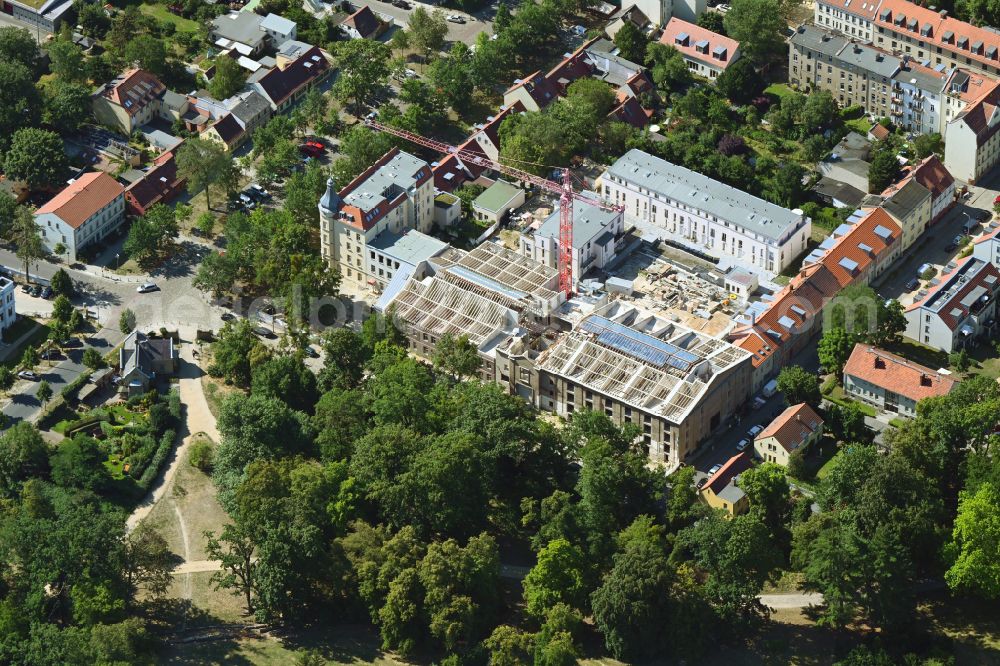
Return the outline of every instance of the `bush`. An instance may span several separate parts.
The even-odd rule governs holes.
[[[787,468],[788,474],[793,478],[805,481],[809,480],[809,474],[808,467],[805,461],[805,456],[801,450],[795,450],[789,457]]]
[[[172,449],[176,435],[175,431],[171,429],[164,432],[159,441],[159,445],[146,468],[137,483],[138,487],[144,492],[148,492],[160,469]]]
[[[181,419],[181,401],[178,388],[172,388],[168,396],[168,407],[170,415],[175,419]]]
[[[189,452],[189,463],[196,468],[207,474],[211,472],[214,460],[214,452],[212,444],[207,440],[203,439],[199,439],[192,443]]]

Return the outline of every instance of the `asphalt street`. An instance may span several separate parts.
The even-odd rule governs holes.
[[[404,9],[396,7],[384,0],[374,0],[370,6],[375,11],[392,17],[395,24],[404,29],[408,28],[409,17],[413,10],[420,6],[429,12],[436,9],[440,9],[447,15],[459,15],[465,19],[466,23],[459,23],[449,22],[447,40],[451,42],[462,42],[470,45],[474,44],[478,35],[482,32],[492,33],[492,18],[495,14],[495,7],[491,7],[478,11],[473,15],[452,8],[439,8],[429,3],[422,3],[409,1],[410,9]]]

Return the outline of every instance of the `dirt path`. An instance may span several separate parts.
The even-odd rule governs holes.
[[[823,595],[819,593],[781,593],[779,594],[772,594],[760,595],[759,598],[764,605],[773,609],[788,609],[805,608],[815,605],[820,605],[824,602]]]
[[[149,515],[156,503],[164,497],[170,488],[179,466],[195,434],[203,432],[216,442],[220,441],[215,419],[209,409],[202,389],[201,370],[193,357],[194,344],[183,344],[180,354],[179,390],[181,401],[185,409],[185,422],[178,432],[184,438],[168,461],[167,466],[160,479],[147,496],[136,508],[127,520],[127,528],[130,532],[144,519]],[[181,531],[185,531],[183,518],[178,515],[181,525]],[[184,336],[190,340],[194,336]]]
[[[198,560],[194,561],[185,561],[174,568],[171,574],[176,576],[183,575],[187,575],[190,579],[190,574],[197,573],[217,571],[221,569],[221,562],[214,560]]]

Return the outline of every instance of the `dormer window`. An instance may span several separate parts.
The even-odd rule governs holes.
[[[963,36],[959,36],[956,43],[957,47],[964,50],[968,48],[969,41],[967,37]]]
[[[932,36],[932,26],[928,23],[924,23],[921,29],[921,35],[928,38]]]
[[[954,33],[951,31],[945,31],[942,36],[942,41],[949,44],[954,42]]]
[[[682,32],[675,37],[675,44],[681,46],[685,47],[689,45],[689,37],[687,33]]]

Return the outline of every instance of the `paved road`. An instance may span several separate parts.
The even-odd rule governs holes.
[[[473,15],[454,9],[446,8],[439,8],[447,15],[457,14],[467,19],[464,24],[449,22],[447,40],[451,42],[462,42],[470,45],[474,44],[478,35],[482,32],[492,33],[492,18],[495,14],[495,6],[477,12]],[[412,9],[400,9],[383,0],[374,0],[370,5],[372,10],[392,17],[396,25],[402,28],[408,28],[409,17],[413,10],[420,6],[429,12],[438,9],[434,5],[409,1]]]

